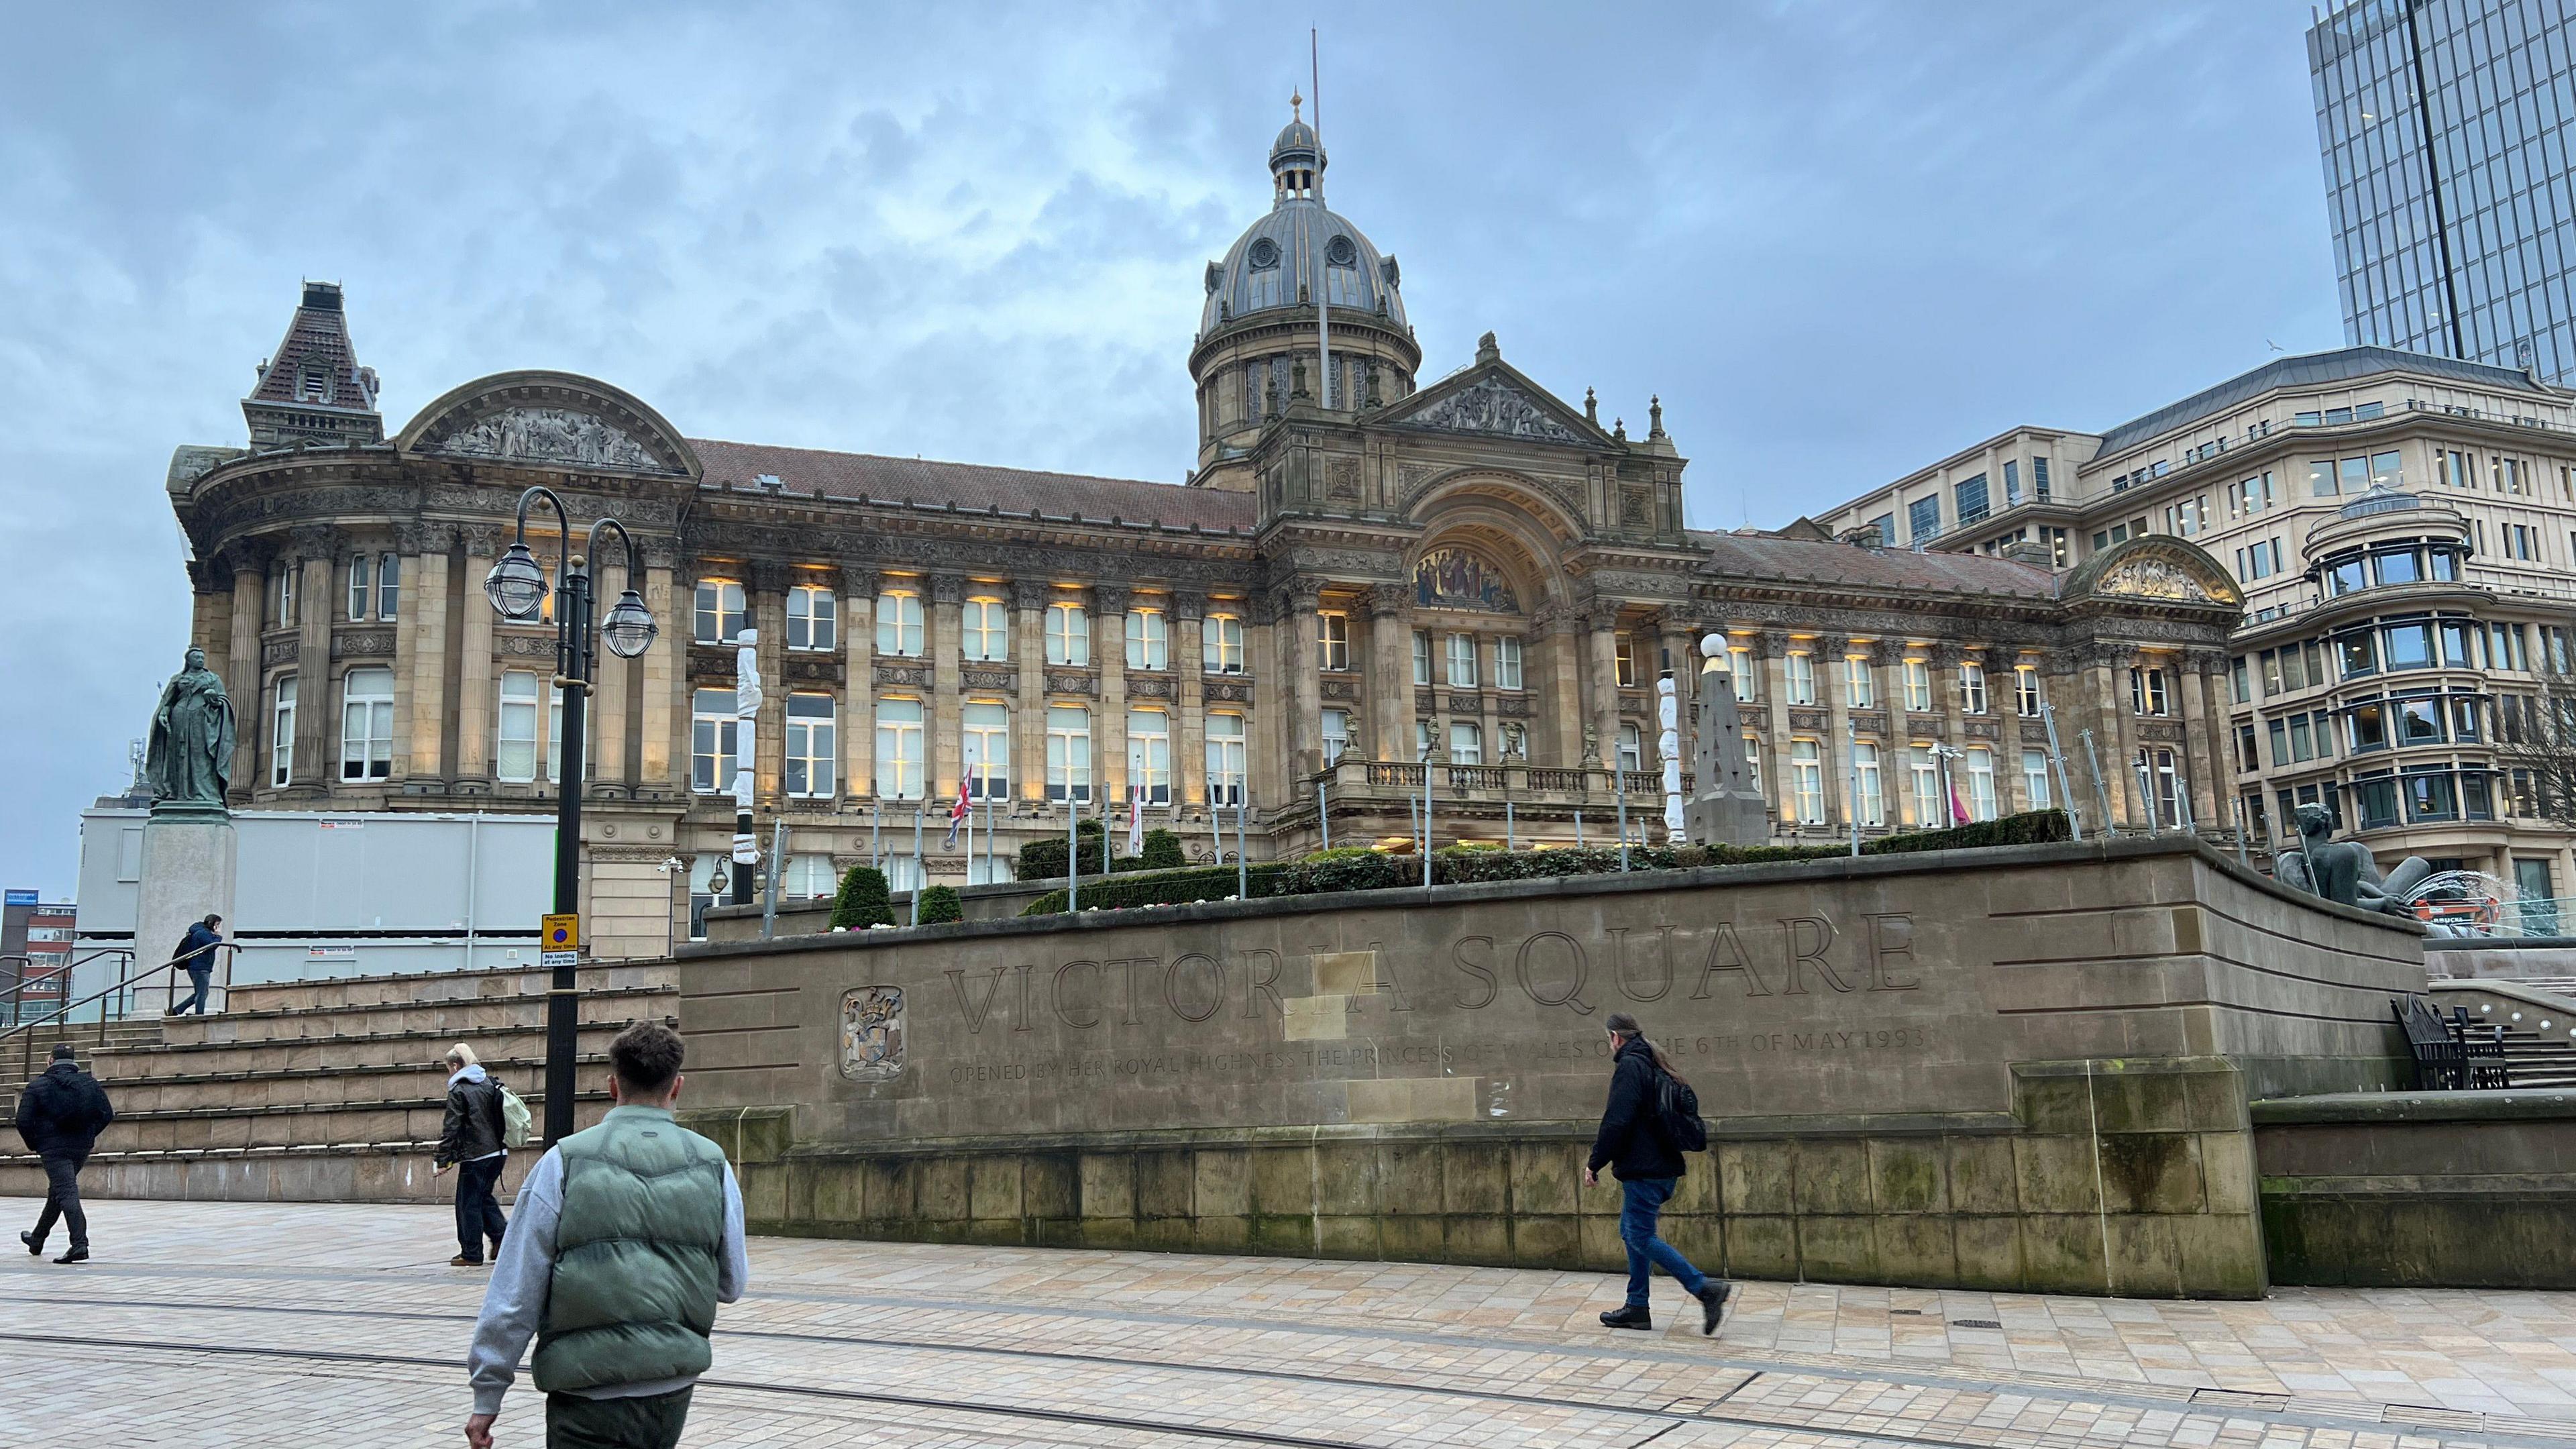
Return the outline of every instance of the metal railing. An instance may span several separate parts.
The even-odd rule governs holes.
[[[82,959],[96,960],[111,956],[123,957],[128,966],[114,984],[31,1019],[16,1019],[5,1029],[0,1029],[0,1060],[4,1058],[11,1037],[18,1037],[22,1055],[20,1077],[32,1075],[37,1027],[60,1026],[65,1039],[74,1024],[73,1013],[96,1002],[99,1006],[95,1044],[104,1046],[109,1025],[124,1020],[132,1008],[136,990],[154,977],[168,974],[165,1013],[176,1005],[177,974],[188,961],[211,951],[238,951],[238,944],[225,940],[137,972],[131,965],[134,953],[131,948],[103,948]],[[74,961],[63,968],[63,977],[68,983]],[[23,971],[17,981],[23,983]]]

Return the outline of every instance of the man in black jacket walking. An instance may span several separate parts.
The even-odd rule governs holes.
[[[495,1189],[506,1163],[506,1125],[499,1084],[491,1080],[470,1045],[458,1041],[444,1057],[444,1067],[450,1074],[441,1141],[434,1155],[434,1174],[442,1175],[453,1167],[460,1173],[455,1202],[459,1253],[449,1264],[461,1268],[485,1264],[484,1244],[487,1237],[496,1259],[508,1224],[497,1203]]]
[[[1630,1265],[1626,1305],[1599,1316],[1606,1327],[1650,1330],[1649,1287],[1651,1266],[1660,1266],[1703,1305],[1703,1334],[1715,1334],[1732,1286],[1701,1274],[1679,1251],[1656,1235],[1661,1206],[1671,1197],[1686,1164],[1660,1123],[1660,1077],[1673,1074],[1668,1058],[1644,1038],[1634,1016],[1620,1011],[1605,1019],[1615,1057],[1608,1101],[1584,1175],[1585,1185],[1597,1183],[1599,1170],[1607,1164],[1622,1184],[1624,1201],[1619,1227]]]
[[[115,1115],[103,1088],[77,1066],[70,1043],[55,1044],[49,1068],[29,1083],[18,1101],[14,1125],[28,1149],[41,1157],[48,1181],[48,1194],[33,1231],[19,1234],[30,1254],[42,1256],[44,1242],[58,1217],[68,1222],[69,1249],[56,1263],[76,1263],[89,1259],[88,1224],[77,1190],[77,1175],[91,1153],[97,1137]]]

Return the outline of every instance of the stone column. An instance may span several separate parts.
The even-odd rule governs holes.
[[[1622,768],[1619,749],[1620,704],[1616,671],[1617,626],[1620,609],[1614,600],[1594,600],[1585,610],[1584,623],[1589,632],[1590,664],[1589,716],[1603,766],[1614,772]]]
[[[689,791],[689,757],[683,735],[690,726],[687,712],[678,708],[686,686],[682,658],[694,625],[681,611],[674,583],[677,548],[671,541],[647,540],[641,545],[646,567],[642,594],[659,627],[655,640],[636,662],[642,677],[636,773],[638,787],[671,791],[685,799]]]
[[[873,708],[875,634],[873,612],[879,582],[874,568],[844,566],[840,575],[844,673],[840,723],[843,766],[842,799],[874,798],[873,774],[875,739]]]
[[[1816,685],[1814,707],[1820,711],[1824,724],[1817,732],[1825,820],[1848,825],[1854,820],[1846,796],[1850,763],[1848,717],[1839,704],[1843,694],[1842,665],[1849,640],[1839,635],[1825,635],[1810,641],[1810,662]]]
[[[1045,582],[1025,580],[1011,584],[1016,683],[1012,738],[1013,799],[1036,807],[1046,800],[1045,709],[1045,614],[1052,595]]]
[[[1912,794],[1911,757],[1912,740],[1907,730],[1903,693],[1903,675],[1908,646],[1903,638],[1880,638],[1867,645],[1877,708],[1887,723],[1880,740],[1885,819],[1891,828],[1918,825]]]
[[[2145,817],[2139,806],[2133,759],[2134,748],[2122,672],[2130,659],[2128,647],[2108,641],[2094,641],[2081,647],[2080,659],[2094,717],[2084,724],[2090,729],[2100,769],[2103,792],[2107,792],[2114,819],[2103,823],[2106,829],[2123,824],[2145,824]],[[2099,814],[2099,794],[2093,791],[2093,761],[2084,758],[2081,739],[2070,745],[2072,771]]]
[[[593,689],[587,702],[585,767],[589,780],[621,788],[633,782],[632,757],[629,750],[629,700],[631,684],[638,671],[637,662],[621,658],[597,636],[596,627],[629,585],[625,547],[613,539],[603,539],[604,555],[589,560],[592,583],[595,660]],[[630,581],[640,594],[645,582],[639,577]]]
[[[1996,723],[1997,737],[1989,745],[1993,752],[1998,815],[2018,814],[2025,808],[2019,774],[2020,737],[2012,669],[2016,658],[2009,648],[1991,645],[1972,650],[1968,656],[1981,662],[1986,675],[1989,718]]]
[[[1382,760],[1410,760],[1417,698],[1410,670],[1411,606],[1413,597],[1410,587],[1400,584],[1371,585],[1365,597],[1369,634],[1369,663],[1366,707],[1367,742],[1352,741],[1353,750],[1365,748],[1371,758]]]
[[[2180,721],[2185,735],[2183,757],[2188,774],[2192,817],[2196,828],[2211,829],[2227,823],[2221,805],[2219,761],[2232,746],[2223,732],[2222,712],[2212,712],[2212,701],[2223,699],[2223,690],[2211,676],[2210,651],[2192,648],[2174,656],[2180,665]],[[2226,662],[2222,654],[2215,667],[2223,671]]]
[[[292,532],[301,599],[297,660],[298,689],[293,784],[328,789],[336,778],[337,692],[332,676],[330,656],[331,628],[341,602],[334,591],[336,532],[327,526],[302,526]]]
[[[1287,802],[1287,783],[1281,764],[1285,757],[1284,722],[1289,709],[1284,701],[1281,654],[1269,595],[1256,593],[1243,601],[1248,671],[1254,681],[1254,708],[1247,713],[1247,771],[1251,805],[1257,810],[1275,810]]]
[[[2200,651],[2204,661],[2203,676],[2204,713],[2201,717],[2212,765],[2210,787],[2218,814],[2204,823],[2213,827],[2228,828],[2237,826],[2237,801],[2240,795],[2232,721],[2232,704],[2229,690],[2230,652],[2222,647]],[[2502,789],[2501,785],[2491,782],[2491,789]]]
[[[962,608],[964,580],[956,575],[933,575],[927,582],[931,598],[924,649],[932,663],[933,695],[931,714],[925,726],[928,736],[928,798],[936,804],[954,801],[962,775]]]
[[[232,554],[233,600],[229,623],[229,646],[224,681],[236,715],[236,743],[231,764],[229,798],[245,802],[258,780],[258,745],[265,733],[261,636],[265,598],[265,570],[269,566],[265,552],[237,545]]]
[[[1764,752],[1765,795],[1772,804],[1775,828],[1786,834],[1795,819],[1794,773],[1791,769],[1785,658],[1790,639],[1783,629],[1764,629],[1752,638],[1753,659],[1762,679],[1759,698],[1765,711]]]
[[[450,659],[450,557],[456,535],[452,524],[419,524],[397,529],[401,554],[397,629],[397,687],[408,692],[397,708],[398,737],[405,741],[403,756],[394,762],[396,779],[443,780],[448,766],[443,747],[450,708],[446,689]]]
[[[1127,798],[1125,624],[1131,593],[1124,584],[1102,584],[1094,587],[1094,654],[1100,665],[1101,705],[1094,726],[1093,746],[1096,802],[1120,806]]]
[[[1204,808],[1208,799],[1205,750],[1203,637],[1205,596],[1195,591],[1175,590],[1171,597],[1172,621],[1172,676],[1174,683],[1174,821],[1180,820],[1183,806]]]
[[[1283,665],[1291,671],[1294,703],[1286,732],[1291,781],[1300,781],[1320,770],[1321,661],[1318,646],[1321,585],[1300,579],[1287,592],[1284,625],[1289,631],[1281,650]]]
[[[472,525],[459,529],[465,552],[466,597],[462,600],[456,695],[453,708],[457,732],[455,781],[474,787],[469,793],[488,793],[494,737],[494,630],[497,614],[480,593],[480,582],[501,550],[502,528],[491,525]]]
[[[1533,619],[1538,631],[1533,669],[1537,679],[1533,763],[1570,769],[1580,766],[1583,754],[1585,670],[1580,657],[1584,635],[1581,613],[1568,605],[1544,606]]]
[[[749,623],[758,632],[757,655],[764,696],[757,715],[754,766],[755,798],[765,811],[779,808],[783,798],[785,745],[784,728],[787,684],[785,674],[787,635],[785,624],[787,572],[781,564],[759,560],[746,566],[746,610]],[[767,840],[761,842],[766,861]]]
[[[1504,761],[1504,744],[1500,728],[1499,706],[1501,694],[1497,686],[1496,665],[1497,652],[1493,636],[1480,633],[1474,636],[1477,653],[1479,717],[1484,764],[1499,765]]]

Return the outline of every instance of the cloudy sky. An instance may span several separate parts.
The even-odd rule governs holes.
[[[281,335],[302,277],[342,280],[361,360],[380,371],[389,433],[449,386],[498,370],[543,366],[599,376],[643,396],[689,434],[1178,481],[1192,458],[1188,349],[1204,265],[1268,205],[1265,151],[1306,71],[1307,13],[1238,6],[375,5],[9,6],[0,58],[0,607],[0,884],[70,892],[79,807],[127,778],[126,751],[186,641],[188,594],[162,477],[173,445],[242,441],[238,400]],[[1483,330],[1536,379],[1640,425],[1652,392],[1686,455],[1696,525],[1778,524],[2021,421],[2101,429],[2266,358],[2341,342],[2302,40],[2309,7],[2291,0],[2069,6],[2061,0],[1727,0],[1644,8],[1482,3],[1369,7],[1323,36],[1327,199],[1400,259],[1430,378],[1468,360]]]

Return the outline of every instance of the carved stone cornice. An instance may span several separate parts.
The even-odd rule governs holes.
[[[928,688],[932,685],[932,670],[927,662],[916,664],[890,664],[880,663],[874,666],[873,676],[876,686]]]
[[[1203,698],[1210,703],[1230,702],[1251,703],[1254,698],[1254,687],[1252,681],[1236,678],[1211,678],[1203,686]]]
[[[873,600],[880,589],[879,572],[872,566],[858,565],[842,565],[839,570],[840,586],[845,598]]]
[[[1851,641],[1845,636],[1834,634],[1824,634],[1816,637],[1811,645],[1816,658],[1829,664],[1837,664],[1848,655]]]
[[[2127,642],[2108,640],[2090,640],[2074,646],[2082,667],[2113,669],[2124,667],[2131,663],[2135,654],[2135,647]]]
[[[646,569],[676,570],[681,556],[680,544],[676,539],[653,536],[638,537],[637,545]]]
[[[1758,632],[1753,638],[1752,650],[1754,658],[1768,660],[1784,656],[1788,651],[1790,636],[1785,629],[1767,628]]]
[[[929,589],[933,604],[953,606],[962,604],[966,587],[966,580],[959,574],[933,574],[929,580]]]
[[[294,663],[299,658],[300,640],[292,634],[264,639],[260,653],[261,666],[265,668]]]
[[[1177,589],[1170,595],[1173,617],[1177,622],[1193,623],[1203,621],[1206,610],[1206,595],[1194,590]]]
[[[503,526],[490,524],[466,524],[458,526],[457,533],[468,557],[495,558],[501,551],[504,532]],[[479,586],[479,579],[471,581]]]
[[[2206,674],[2222,673],[2230,667],[2230,653],[2224,649],[2201,647],[2191,647],[2183,651],[2184,666],[2188,671]]]
[[[1175,697],[1174,682],[1167,674],[1130,672],[1126,680],[1126,691],[1130,698],[1159,699],[1169,700]]]
[[[333,632],[330,643],[330,655],[333,659],[392,657],[395,651],[394,631],[389,628],[379,629],[344,629]]]
[[[1016,610],[1032,612],[1043,610],[1052,602],[1052,591],[1045,582],[1037,580],[1014,580],[1010,586],[1010,601]]]
[[[760,595],[783,595],[789,584],[789,570],[782,561],[755,559],[749,561],[746,568],[747,580],[753,592]]]
[[[1096,611],[1104,616],[1125,614],[1129,607],[1132,592],[1126,585],[1119,583],[1099,583],[1092,586],[1091,591]]]
[[[1965,650],[1956,641],[1940,640],[1931,644],[1926,656],[1930,664],[1937,669],[1956,669],[1965,657]]]
[[[1870,642],[1869,655],[1872,666],[1880,668],[1890,668],[1901,664],[1906,652],[1906,643],[1903,639],[1881,638]]]
[[[288,529],[289,548],[294,558],[301,563],[335,558],[339,545],[339,532],[334,526],[326,524],[300,524]]]
[[[1044,677],[1044,687],[1049,694],[1060,695],[1096,696],[1098,692],[1098,680],[1090,673],[1059,670],[1049,670]]]
[[[1016,688],[1016,671],[1009,668],[997,668],[987,664],[969,664],[961,667],[960,678],[961,686],[965,689],[1008,692]]]

